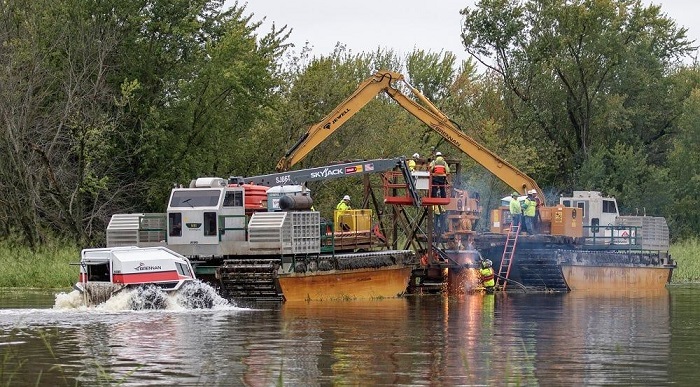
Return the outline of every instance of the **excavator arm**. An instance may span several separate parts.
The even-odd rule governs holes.
[[[401,74],[385,71],[380,71],[361,84],[356,91],[320,122],[312,126],[302,138],[287,153],[280,161],[277,166],[278,170],[285,170],[301,160],[312,150],[349,119],[379,93],[383,91],[399,104],[399,105],[439,134],[446,140],[492,173],[513,189],[521,193],[534,189],[543,201],[545,197],[541,189],[534,180],[503,159],[480,144],[461,130],[443,113],[421,93],[407,82]],[[422,104],[408,97],[391,84],[396,81],[402,81]]]
[[[452,121],[416,89],[404,81],[411,91],[425,106],[424,106],[409,98],[399,90],[390,86],[385,90],[388,95],[407,111],[438,133],[446,140],[492,173],[513,189],[521,193],[534,189],[543,201],[545,197],[543,192],[533,179],[482,145],[459,129]]]

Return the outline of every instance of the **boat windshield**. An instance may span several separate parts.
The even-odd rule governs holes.
[[[180,274],[189,277],[193,277],[192,273],[191,272],[187,266],[178,262],[176,262],[176,266],[179,273]]]
[[[217,207],[221,196],[222,190],[202,189],[191,189],[189,190],[181,190],[173,191],[170,203],[170,207],[186,208],[205,207]]]

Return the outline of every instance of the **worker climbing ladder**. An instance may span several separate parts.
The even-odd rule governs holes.
[[[520,229],[520,224],[515,225],[511,225],[506,240],[496,281],[496,287],[505,290],[507,285],[512,263],[515,252]]]

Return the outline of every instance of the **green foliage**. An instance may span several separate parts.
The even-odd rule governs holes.
[[[0,264],[4,268],[0,273],[0,287],[18,287],[47,289],[70,288],[77,281],[79,271],[77,266],[69,263],[78,263],[80,259],[79,249],[72,244],[61,242],[54,242],[43,245],[34,250],[20,244],[3,241],[0,245]]]
[[[280,85],[277,60],[286,48],[287,29],[273,29],[268,33],[258,37],[259,24],[244,14],[245,8],[237,4],[223,12],[219,2],[201,0],[196,2],[185,1],[161,2],[150,8],[133,8],[135,4],[123,3],[116,8],[116,19],[130,28],[121,30],[119,66],[118,79],[137,80],[141,86],[136,92],[136,98],[124,123],[131,133],[125,146],[137,149],[133,160],[125,168],[137,167],[137,179],[148,186],[143,199],[154,209],[161,209],[171,182],[188,182],[193,176],[210,175],[225,176],[235,170],[240,170],[259,155],[254,147],[259,123],[275,103],[275,91]]]
[[[0,149],[9,162],[0,166],[0,196],[10,199],[0,209],[0,236],[18,232],[31,247],[54,235],[71,235],[79,244],[100,240],[110,215],[117,212],[162,210],[171,182],[188,182],[192,177],[206,175],[224,176],[257,158],[258,131],[272,121],[270,112],[277,108],[281,86],[279,58],[286,50],[287,27],[259,34],[259,27],[238,3],[224,11],[221,0],[173,1],[108,1],[62,0],[58,2],[4,2],[0,7],[0,40],[4,42],[7,55],[0,56]]]
[[[5,43],[6,55],[0,56],[2,72],[0,127],[3,134],[0,146],[8,157],[0,170],[2,182],[16,181],[11,185],[0,184],[0,196],[8,198],[6,207],[0,207],[0,219],[10,218],[3,232],[20,231],[27,244],[34,246],[54,234],[67,234],[79,242],[94,236],[93,222],[110,209],[110,199],[104,196],[111,182],[114,148],[106,139],[113,135],[115,128],[111,102],[110,90],[105,86],[105,62],[114,45],[113,31],[103,25],[104,19],[90,13],[90,3],[80,0],[51,2],[41,1],[33,2],[3,2],[0,17],[0,39]]]
[[[448,96],[455,76],[456,56],[451,52],[439,53],[427,52],[423,50],[417,49],[407,55],[406,64],[407,74],[409,74],[411,83],[416,88],[431,101],[440,101]]]
[[[665,213],[667,202],[668,177],[667,170],[655,166],[649,163],[646,153],[639,147],[618,143],[609,148],[599,148],[587,159],[579,170],[578,181],[577,189],[588,190],[599,190],[608,195],[616,197],[622,214],[660,216]]]
[[[670,254],[677,264],[677,268],[674,270],[672,278],[672,283],[677,283],[700,282],[700,241],[694,237],[672,244],[670,248]]]
[[[553,155],[557,158],[543,174],[549,179],[545,182],[559,187],[574,184],[575,172],[596,149],[619,141],[636,143],[640,140],[652,163],[657,165],[663,161],[669,143],[665,135],[677,109],[679,95],[671,93],[672,83],[668,78],[675,61],[692,50],[684,28],[679,28],[655,6],[643,7],[638,0],[589,0],[541,2],[535,1],[483,0],[474,9],[466,8],[462,36],[466,49],[477,60],[501,78],[511,131],[521,137],[538,138],[537,153]]]
[[[678,127],[679,132],[675,139],[669,159],[670,178],[675,183],[671,185],[672,191],[672,197],[669,223],[677,237],[695,237],[700,230],[700,155],[697,151],[700,147],[700,89],[695,89],[685,103],[683,107],[683,113],[680,118]]]

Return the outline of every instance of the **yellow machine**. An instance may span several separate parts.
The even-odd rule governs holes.
[[[575,212],[545,208],[545,197],[543,192],[534,180],[466,134],[419,91],[409,84],[401,74],[382,70],[362,82],[353,93],[320,121],[311,127],[277,164],[278,171],[285,171],[306,157],[311,151],[352,117],[371,100],[381,92],[385,93],[411,114],[434,130],[450,143],[484,167],[516,191],[523,194],[534,189],[542,204],[540,211],[543,227],[550,230],[555,234],[574,236],[579,236],[582,226],[582,216],[575,216]],[[493,211],[496,219],[501,219],[499,229],[502,233],[510,224],[504,221],[502,209],[498,209]],[[410,98],[394,85],[399,81],[407,86],[413,95],[420,103]],[[558,218],[550,218],[561,214],[563,220],[569,227],[563,227]]]
[[[419,91],[409,84],[400,73],[385,71],[379,71],[373,76],[364,81],[350,96],[320,121],[312,126],[278,163],[277,170],[286,170],[303,159],[317,146],[347,121],[379,93],[384,92],[411,114],[437,132],[446,140],[479,163],[511,187],[519,192],[526,192],[534,188],[543,199],[545,197],[534,180],[503,159],[486,148],[460,130],[455,124]],[[403,82],[423,105],[409,98],[393,85],[396,82]]]
[[[372,218],[372,210],[368,209],[362,209],[358,210],[334,210],[334,218],[335,232],[368,232],[371,230]]]
[[[576,208],[559,205],[552,207],[540,207],[541,224],[539,226],[541,234],[562,235],[573,237],[582,237],[584,233],[583,228],[583,214]],[[506,205],[492,210],[491,217],[490,231],[496,233],[508,233],[512,221],[509,209]]]

